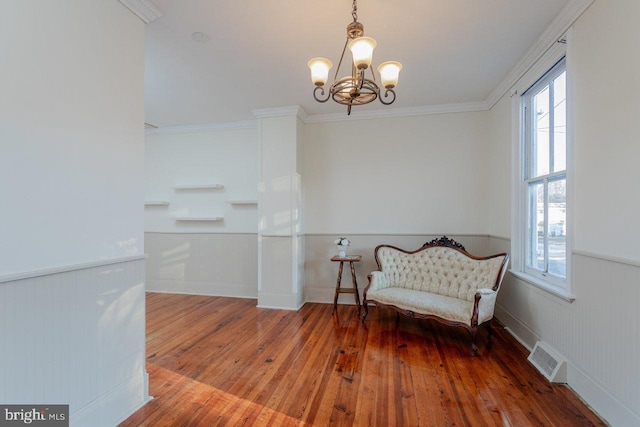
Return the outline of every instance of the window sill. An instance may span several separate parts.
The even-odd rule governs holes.
[[[571,303],[577,298],[572,294],[568,293],[563,290],[551,285],[544,281],[525,273],[513,270],[509,270],[515,277],[539,288],[553,295]]]

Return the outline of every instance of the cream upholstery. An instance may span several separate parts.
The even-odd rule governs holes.
[[[369,292],[386,287],[398,287],[436,294],[466,300],[472,302],[477,290],[483,288],[491,289],[495,284],[497,276],[504,260],[504,256],[483,260],[476,260],[468,257],[456,249],[445,247],[435,247],[415,253],[407,253],[391,247],[384,246],[379,249],[377,254],[380,265],[382,271],[376,273]],[[385,279],[380,277],[381,272]]]
[[[475,337],[479,325],[492,319],[498,291],[507,266],[509,254],[500,254],[485,258],[475,257],[461,248],[428,244],[414,252],[408,252],[391,246],[383,245],[377,247],[375,252],[379,270],[371,273],[369,277],[369,283],[364,292],[365,318],[368,312],[368,303],[374,303],[392,307],[405,314],[417,317],[427,317],[464,326],[470,330],[474,338],[473,347],[474,355],[476,350]]]

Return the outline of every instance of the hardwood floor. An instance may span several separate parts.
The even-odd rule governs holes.
[[[487,338],[484,330],[479,339],[479,356],[470,356],[470,336],[466,330],[442,326],[435,322],[398,317],[393,312],[372,307],[365,324],[359,320],[355,306],[340,305],[334,316],[330,304],[307,304],[298,312],[256,308],[256,300],[149,293],[147,297],[147,367],[150,377],[150,393],[154,399],[123,422],[121,426],[392,426],[586,426],[606,425],[565,386],[551,384],[526,361],[527,351],[495,322],[491,348],[486,347]]]

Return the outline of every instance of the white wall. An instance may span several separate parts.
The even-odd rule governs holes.
[[[487,206],[486,217],[488,225],[488,233],[493,236],[510,237],[511,233],[511,150],[511,138],[512,134],[511,123],[511,97],[505,94],[489,112],[488,117],[488,125],[489,135],[487,147],[488,153],[488,161],[487,165],[489,174],[487,187],[491,189],[487,196]]]
[[[162,129],[147,131],[145,149],[145,199],[149,201],[167,201],[169,205],[145,206],[145,245],[148,257],[147,268],[147,289],[151,291],[257,298],[258,169],[259,165],[257,126],[242,125],[237,128],[210,130],[198,132],[184,128],[182,132],[163,133]],[[219,189],[175,190],[177,184],[219,183],[225,187]],[[223,216],[223,221],[175,221],[174,216]],[[254,204],[229,204],[231,200],[254,200]]]
[[[53,403],[70,404],[71,425],[113,426],[145,401],[148,389],[145,371],[143,205],[143,128],[144,24],[117,1],[64,0],[53,2],[25,0],[0,3],[0,170],[0,236],[0,335],[4,341],[0,355],[0,402],[7,404]]]
[[[640,17],[640,3],[636,0],[597,0],[575,26],[573,59],[575,70],[575,173],[576,187],[575,210],[577,214],[575,220],[575,249],[640,260],[640,247],[634,237],[640,236],[640,180],[637,173],[640,156],[640,129],[637,124],[640,111],[640,57],[637,53],[640,42],[640,32],[637,27]]]
[[[635,123],[640,113],[640,104],[636,95],[640,85],[640,57],[636,54],[640,39],[637,24],[640,20],[640,3],[635,0],[596,0],[575,23],[572,42],[568,46],[568,62],[574,85],[573,111],[574,117],[574,170],[572,288],[575,300],[572,304],[508,274],[498,299],[497,317],[526,344],[532,348],[536,340],[545,340],[568,359],[568,381],[570,386],[613,426],[640,426],[640,368],[636,360],[640,351],[640,314],[637,307],[640,296],[640,250],[635,237],[640,235],[640,225],[636,219],[640,217],[640,189],[637,177],[637,160],[640,156],[639,132]],[[511,124],[510,100],[507,95],[490,112],[494,153],[508,152],[511,142],[505,123]],[[501,225],[508,218],[504,208],[507,199],[502,196],[495,200],[496,211],[489,228],[492,234],[509,238],[510,232]],[[489,244],[492,251],[510,250],[510,240],[492,237]],[[510,169],[493,167],[491,180],[495,183],[504,181],[510,174]]]
[[[488,205],[487,195],[493,190],[486,186],[488,173],[487,128],[487,112],[444,114],[309,124],[305,125],[305,197],[306,233],[352,234],[403,233],[413,234],[436,233],[488,233],[484,214]]]
[[[143,56],[143,25],[120,4],[110,4],[68,0],[62,3],[31,1],[3,1],[0,16],[0,36],[2,51],[0,114],[0,197],[2,208],[0,227],[0,275],[143,253],[142,169],[143,155]]]
[[[145,231],[171,233],[181,232],[200,233],[257,233],[257,205],[230,205],[227,200],[258,200],[258,152],[257,129],[253,127],[245,129],[215,130],[205,132],[168,134],[147,132],[145,148],[145,200],[165,200],[169,202],[169,206],[145,206]],[[171,218],[179,215],[206,216],[223,216],[224,220],[216,222],[181,222]],[[221,189],[177,190],[173,188],[178,184],[218,183],[225,186]]]

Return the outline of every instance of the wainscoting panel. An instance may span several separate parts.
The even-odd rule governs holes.
[[[148,255],[147,266],[147,287],[149,291],[249,298],[257,298],[258,264],[257,234],[244,233],[160,233],[146,232],[145,237],[145,249]]]
[[[337,247],[333,242],[339,236],[324,234],[305,234],[305,297],[307,302],[333,303],[339,263],[330,261],[331,257],[337,254]],[[347,254],[358,254],[363,256],[361,261],[354,264],[360,296],[368,283],[367,275],[378,268],[374,256],[374,248],[381,244],[389,244],[408,250],[416,250],[429,241],[442,236],[442,234],[434,235],[402,235],[381,234],[377,235],[346,235],[353,243],[348,249]],[[463,244],[468,251],[475,255],[488,255],[488,235],[447,235],[451,238]],[[352,287],[350,270],[345,267],[341,283],[342,287]],[[355,304],[353,295],[347,294],[340,294],[339,303]]]
[[[70,404],[71,426],[112,426],[130,414],[147,401],[147,378],[145,364],[145,259],[142,255],[136,259],[109,261],[93,267],[71,267],[52,274],[35,272],[22,279],[8,281],[0,278],[0,334],[2,341],[0,356],[0,402],[7,404]]]
[[[635,262],[609,259],[603,256],[574,252],[572,261],[574,302],[570,303],[515,277],[508,272],[498,299],[495,316],[528,347],[532,348],[536,340],[544,340],[568,359],[568,381],[570,386],[591,406],[613,426],[640,426],[640,366],[637,361],[640,353],[640,266]],[[491,237],[489,246],[492,251],[509,250],[510,240]]]

